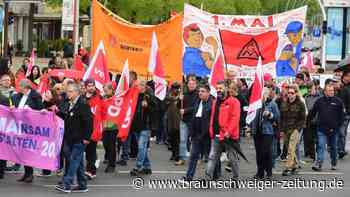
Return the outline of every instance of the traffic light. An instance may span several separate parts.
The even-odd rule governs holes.
[[[328,27],[327,21],[323,21],[322,26],[322,32],[323,34],[327,34],[327,27],[328,29],[327,25]]]

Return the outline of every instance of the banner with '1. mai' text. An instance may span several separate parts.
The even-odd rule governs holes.
[[[221,15],[209,13],[185,3],[183,26],[184,53],[183,58],[183,71],[186,76],[191,73],[202,76],[208,76],[218,54],[216,53],[223,53],[225,62],[227,69],[233,70],[237,73],[238,77],[252,77],[254,75],[259,58],[261,58],[263,66],[264,72],[269,72],[274,76],[294,76],[298,71],[301,61],[301,52],[307,7],[306,6],[286,12],[268,16],[257,16]]]
[[[13,109],[0,105],[0,159],[10,161],[24,165],[42,169],[57,170],[59,166],[59,159],[64,133],[64,121],[56,116],[53,112],[43,111],[36,111],[29,109]]]

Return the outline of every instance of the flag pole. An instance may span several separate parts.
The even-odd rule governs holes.
[[[225,70],[227,73],[228,67],[227,69],[226,59],[223,48],[222,39],[220,28],[218,28],[218,35],[220,43],[220,51],[222,54],[223,58],[223,62],[225,66]]]

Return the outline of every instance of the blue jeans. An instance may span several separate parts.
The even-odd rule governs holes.
[[[192,179],[194,176],[196,171],[197,163],[203,150],[203,144],[202,142],[197,140],[193,140],[192,143],[191,147],[191,151],[189,159],[188,170],[187,168],[186,178]]]
[[[278,142],[277,144],[278,140],[277,137],[274,135],[273,134],[272,141],[272,168],[276,168],[275,167],[276,160],[278,156],[278,150],[277,152],[278,146],[277,148]]]
[[[148,155],[148,144],[150,139],[151,133],[151,131],[149,130],[144,130],[137,133],[136,134],[135,132],[138,143],[138,153],[136,163],[136,168],[139,169],[151,169],[151,164]]]
[[[180,123],[180,144],[179,148],[180,148],[179,154],[180,160],[186,160],[187,156],[186,155],[187,151],[188,135],[189,135],[188,131],[188,127],[186,123],[182,121]]]
[[[326,135],[322,129],[318,129],[317,135],[318,137],[317,149],[317,153],[316,164],[320,166],[322,166],[322,165],[324,161],[324,153],[327,152],[326,149],[326,145],[327,143],[329,147],[330,145],[330,150],[331,164],[334,166],[336,166],[337,162],[337,135],[338,131],[336,129],[335,133],[328,135]]]
[[[338,154],[341,153],[345,153],[346,151],[345,149],[346,145],[346,141],[347,131],[350,119],[350,116],[346,115],[343,123],[339,130],[338,137],[338,145],[337,150]]]
[[[67,171],[63,178],[63,182],[66,189],[71,189],[71,186],[73,183],[75,175],[77,176],[77,181],[80,188],[83,189],[87,188],[87,181],[85,176],[84,161],[84,153],[86,145],[82,144],[83,143],[80,143],[76,144],[70,144],[72,145],[65,144],[64,155],[65,153],[65,158],[69,160],[69,164],[67,167]]]
[[[225,141],[220,141],[218,137],[214,137],[214,138],[211,143],[211,147],[210,151],[209,158],[207,165],[206,174],[208,176],[212,179],[216,179],[220,178],[221,174],[221,163],[220,159],[221,155],[225,148],[227,155],[228,159],[229,159],[232,171],[232,178],[236,179],[237,178],[239,177],[239,159],[237,154],[233,147]]]

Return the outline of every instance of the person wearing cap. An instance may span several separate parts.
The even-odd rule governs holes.
[[[302,73],[298,73],[295,78],[295,82],[298,86],[300,95],[303,97],[305,97],[308,92],[308,90],[305,84],[305,75]]]
[[[345,72],[344,70],[342,77],[343,87],[339,92],[339,98],[343,101],[345,108],[345,114],[344,121],[339,131],[338,142],[338,154],[340,159],[342,159],[347,155],[346,148],[346,142],[347,130],[350,120],[350,70],[346,70]]]
[[[276,64],[276,68],[277,76],[294,76],[297,72],[301,59],[301,54],[303,34],[303,25],[301,22],[297,21],[292,21],[287,25],[286,29],[285,34],[288,38],[290,42],[290,43],[285,46],[282,50],[279,58]]]
[[[98,129],[102,127],[98,126],[98,124],[102,124],[100,119],[101,115],[101,108],[102,98],[99,94],[96,89],[95,80],[93,79],[87,79],[84,84],[85,84],[86,93],[85,94],[85,98],[91,108],[91,112],[93,113],[93,126],[94,130],[93,131],[90,142],[86,147],[85,151],[87,164],[86,165],[86,174],[89,179],[92,179],[96,177],[97,167],[96,169],[97,151],[97,143],[102,137],[102,131]]]

